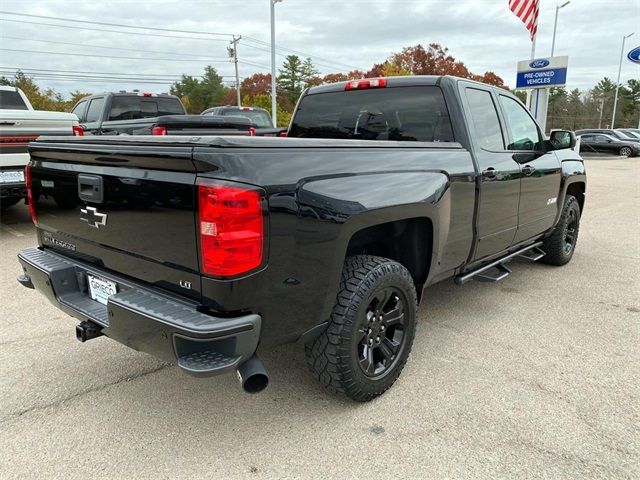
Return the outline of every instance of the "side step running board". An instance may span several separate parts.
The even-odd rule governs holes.
[[[488,282],[495,282],[500,281],[507,277],[512,271],[503,264],[515,257],[521,257],[533,261],[537,261],[546,254],[540,249],[541,241],[521,248],[503,257],[497,259],[481,267],[457,276],[454,280],[456,284],[461,285],[473,280]],[[488,271],[495,268],[493,273]]]
[[[539,260],[547,254],[538,247],[536,247],[517,256],[519,256],[519,257],[527,260],[534,261],[534,262]]]
[[[497,282],[502,280],[511,274],[512,272],[505,264],[499,264],[494,267],[493,266],[494,272],[486,271],[482,273],[478,273],[472,278],[478,281],[485,282]]]

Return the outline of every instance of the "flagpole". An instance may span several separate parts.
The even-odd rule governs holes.
[[[530,60],[534,60],[535,58],[536,41],[537,37],[537,31],[536,34],[533,38],[532,42]],[[531,89],[528,89],[527,92],[526,105],[529,110],[531,110],[532,93],[533,93]]]

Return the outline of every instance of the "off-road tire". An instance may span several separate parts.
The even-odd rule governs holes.
[[[540,261],[544,263],[559,266],[567,264],[571,259],[575,250],[578,238],[580,219],[580,207],[577,199],[571,195],[567,195],[560,218],[551,235],[545,239],[541,249],[547,254]],[[567,245],[568,231],[573,228],[573,240],[570,249]]]
[[[325,331],[313,341],[304,345],[309,368],[326,390],[332,393],[341,393],[357,401],[369,401],[385,392],[398,378],[408,358],[415,334],[417,303],[415,286],[411,275],[404,266],[392,260],[374,256],[359,255],[346,258],[341,278],[337,300]],[[387,296],[403,303],[402,347],[398,347],[398,353],[389,359],[385,357],[378,367],[388,369],[378,377],[367,375],[359,362],[364,361],[359,358],[365,333],[370,322],[371,306],[383,292],[390,292]],[[388,330],[379,334],[395,335],[396,331]],[[381,315],[379,329],[384,327]],[[382,365],[387,360],[387,366]]]

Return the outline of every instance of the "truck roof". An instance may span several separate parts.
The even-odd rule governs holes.
[[[485,87],[500,88],[465,78],[446,75],[411,75],[408,76],[374,77],[375,78],[384,78],[387,82],[387,87],[410,86],[431,86],[438,85],[442,83],[450,82],[454,83],[460,80],[468,82],[476,83]],[[347,84],[354,81],[354,80],[340,82],[311,87],[304,93],[308,94],[312,94],[344,91]]]

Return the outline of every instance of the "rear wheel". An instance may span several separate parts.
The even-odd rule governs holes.
[[[549,237],[545,239],[542,248],[546,254],[541,261],[548,264],[560,266],[569,262],[573,255],[577,243],[581,213],[579,204],[576,198],[571,195],[567,195],[562,213],[558,223]]]
[[[339,294],[326,330],[312,342],[305,346],[308,363],[311,370],[328,391],[343,393],[356,401],[368,401],[384,393],[398,378],[408,358],[414,338],[417,303],[415,287],[411,276],[405,267],[394,261],[380,257],[368,256],[353,256],[346,259],[342,275]]]
[[[627,157],[631,156],[632,152],[632,151],[630,147],[622,147],[619,152],[620,155],[626,157]]]

